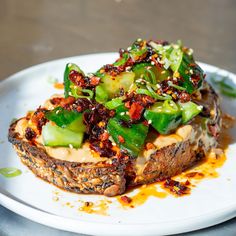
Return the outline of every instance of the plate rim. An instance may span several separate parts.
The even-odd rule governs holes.
[[[88,220],[84,221],[83,219],[74,219],[67,217],[59,216],[42,210],[17,200],[7,195],[0,188],[0,205],[1,205],[18,214],[33,221],[55,228],[72,232],[90,234],[93,232],[100,235],[112,235],[118,235],[129,232],[129,234],[144,235],[149,235],[154,233],[163,234],[182,233],[204,228],[221,223],[232,218],[236,215],[236,202],[225,207],[218,209],[215,211],[189,218],[188,219],[188,223],[187,227],[184,218],[174,221],[167,221],[161,222],[161,226],[155,223],[135,224],[93,222]],[[41,67],[48,66],[48,65],[64,61],[70,61],[77,60],[78,58],[98,56],[103,56],[112,57],[119,54],[116,52],[103,52],[99,53],[93,53],[76,56],[62,58],[45,62],[31,66],[13,74],[0,81],[0,87],[1,87],[10,82],[16,80],[20,76],[31,72]],[[228,76],[234,80],[236,80],[236,74],[226,70],[206,63],[198,62],[201,66],[205,68],[206,72],[215,72],[220,75],[224,76]],[[207,220],[208,224],[203,224],[201,223]],[[90,227],[96,225],[96,230]],[[64,224],[60,224],[61,220],[63,220]],[[108,226],[111,230],[107,231]],[[168,224],[168,229],[165,228]]]

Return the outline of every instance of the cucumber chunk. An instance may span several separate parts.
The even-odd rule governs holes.
[[[183,103],[179,103],[180,106],[182,110],[182,119],[184,124],[185,124],[189,121],[194,117],[198,115],[202,110],[202,106],[200,106],[190,101],[189,102]]]
[[[45,115],[48,120],[52,121],[57,124],[56,125],[60,127],[69,129],[75,132],[85,132],[86,128],[85,124],[83,122],[83,114],[75,111],[69,111],[61,107],[58,107],[50,111],[47,111]]]
[[[149,121],[154,128],[161,134],[167,134],[174,130],[181,124],[182,118],[182,114],[180,109],[178,105],[171,101],[166,100],[165,102],[158,102],[154,104],[151,108],[146,110],[144,114],[145,119]]]
[[[121,125],[121,121],[118,117],[114,117],[109,120],[107,127],[108,132],[112,137],[117,145],[123,150],[126,150],[131,156],[136,157],[137,157],[139,153],[142,148],[148,132],[148,127],[141,123],[139,124],[132,124],[131,127],[125,127]]]
[[[47,123],[44,127],[43,125],[42,132],[43,142],[45,146],[58,147],[69,147],[71,146],[75,148],[80,148],[83,141],[83,137],[84,133],[83,132],[77,133],[79,132],[74,132],[68,129],[59,127],[50,123]]]
[[[123,72],[116,76],[112,76],[108,74],[106,74],[102,77],[101,82],[96,88],[96,96],[95,98],[97,102],[103,103],[113,98],[120,93],[120,90],[123,89],[125,93],[126,92],[129,90],[134,81],[135,74],[132,72]]]

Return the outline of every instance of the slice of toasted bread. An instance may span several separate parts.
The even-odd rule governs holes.
[[[164,136],[158,136],[153,142],[153,149],[145,150],[144,156],[141,156],[136,159],[131,158],[125,161],[120,161],[114,158],[96,162],[83,162],[67,161],[50,156],[43,145],[38,145],[37,143],[28,141],[23,138],[16,129],[17,121],[10,126],[8,139],[13,145],[22,162],[31,169],[35,175],[63,189],[78,193],[88,193],[103,194],[107,196],[113,196],[121,194],[125,192],[126,187],[155,182],[169,178],[187,169],[203,158],[206,153],[209,149],[217,144],[216,136],[208,133],[207,129],[203,128],[203,118],[198,116],[189,124],[178,129],[174,135]],[[201,92],[202,99],[197,102],[201,104],[210,111],[211,115],[210,122],[208,125],[217,126],[218,132],[221,125],[220,113],[218,97],[212,88],[207,85]]]

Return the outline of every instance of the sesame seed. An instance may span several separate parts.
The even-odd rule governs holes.
[[[153,61],[151,61],[151,65],[155,65],[155,62]]]
[[[120,114],[121,116],[125,115],[125,112],[121,112]]]
[[[131,49],[131,47],[128,47],[127,50],[130,51]]]
[[[69,148],[72,149],[73,149],[73,145],[71,144],[69,144]]]
[[[196,108],[201,111],[203,107],[204,106],[200,105]]]
[[[139,38],[138,37],[137,42],[141,42],[142,40],[143,39]]]
[[[148,124],[151,124],[153,122],[150,120],[148,120]]]
[[[191,48],[189,48],[188,53],[188,55],[192,55],[193,53],[193,49]]]
[[[59,197],[55,196],[54,198],[53,196],[53,201],[59,201]]]

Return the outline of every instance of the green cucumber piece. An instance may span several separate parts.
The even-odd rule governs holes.
[[[114,117],[109,120],[107,127],[108,132],[114,140],[115,142],[122,150],[126,150],[131,156],[136,157],[137,157],[139,153],[142,148],[148,132],[148,127],[141,123],[139,124],[132,124],[131,127],[123,127],[120,123],[121,119],[117,117]],[[119,136],[121,136],[124,140],[124,142],[120,142]]]
[[[119,94],[121,89],[123,89],[125,93],[126,92],[129,90],[134,81],[135,74],[132,72],[123,72],[116,76],[112,76],[108,74],[106,74],[102,77],[101,82],[96,88],[96,98],[95,96],[96,101],[103,103],[110,99],[114,98],[114,96]]]
[[[194,103],[195,102],[188,101],[190,102],[183,103],[179,103],[180,106],[182,111],[182,122],[185,124],[189,121],[194,117],[198,115],[202,110],[202,106],[200,106]]]
[[[83,122],[83,114],[75,111],[69,111],[60,107],[58,107],[54,109],[55,110],[45,112],[45,115],[47,119],[54,122],[58,126],[64,128],[66,128],[75,132],[85,132],[86,128],[85,124]]]
[[[64,95],[66,99],[69,96],[75,96],[76,98],[77,93],[77,89],[76,87],[69,78],[69,75],[72,70],[76,71],[84,75],[84,73],[80,68],[80,67],[75,64],[71,63],[68,63],[66,66],[64,73]]]
[[[170,71],[163,68],[157,68],[156,66],[152,65],[149,63],[142,63],[135,65],[132,69],[132,70],[135,74],[135,80],[142,78],[147,81],[154,85],[161,81],[165,80],[169,75],[170,77]]]
[[[83,132],[77,133],[79,132],[74,132],[68,129],[59,127],[60,126],[52,125],[51,123],[47,123],[44,127],[43,125],[42,132],[43,142],[45,146],[58,147],[69,147],[80,148],[83,141],[83,137],[84,133]]]
[[[95,90],[95,100],[99,103],[103,103],[107,102],[107,101],[109,98],[108,92],[106,90],[103,85],[98,85]]]
[[[145,119],[149,122],[150,122],[153,127],[161,134],[167,134],[171,132],[177,128],[181,123],[182,119],[182,113],[178,105],[176,104],[172,101],[167,100],[164,102],[158,102],[154,104],[151,108],[146,110],[144,114]]]
[[[121,105],[123,104],[122,99],[123,98],[115,98],[105,103],[105,107],[111,110],[111,109],[115,109]]]
[[[173,49],[168,59],[169,59],[171,63],[170,66],[173,72],[178,72],[182,76],[184,80],[181,86],[185,88],[188,93],[193,93],[196,89],[200,87],[203,79],[203,72],[201,68],[196,64],[192,56],[183,51],[181,47],[178,47]],[[198,74],[201,78],[196,88],[191,81],[191,75],[190,71],[192,70],[193,74]],[[190,66],[190,64],[194,64],[194,66]]]

